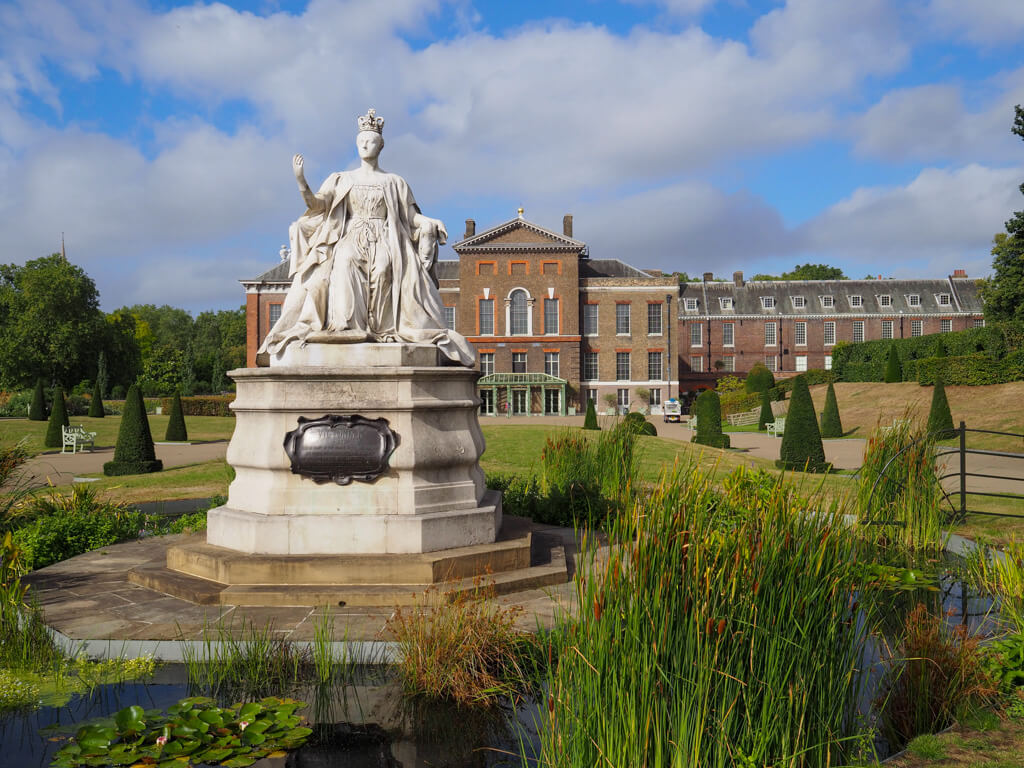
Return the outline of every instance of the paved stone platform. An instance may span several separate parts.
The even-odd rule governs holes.
[[[396,609],[390,605],[330,608],[199,605],[128,582],[129,570],[166,557],[167,548],[188,539],[188,533],[132,541],[95,550],[33,572],[22,579],[41,608],[47,623],[67,646],[83,644],[90,655],[117,654],[153,653],[164,660],[181,659],[181,643],[216,637],[221,630],[238,638],[251,624],[260,629],[269,624],[275,634],[293,641],[311,641],[317,620],[328,610],[334,621],[334,641],[361,644],[364,650],[388,653],[392,639],[385,625]],[[562,584],[495,597],[497,603],[522,609],[515,626],[525,631],[552,627],[557,609],[574,609],[576,584],[571,580]],[[577,551],[573,530],[536,525],[537,532],[562,538],[568,561],[574,563]]]

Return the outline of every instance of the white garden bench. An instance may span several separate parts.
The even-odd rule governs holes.
[[[71,446],[73,455],[78,450],[84,449],[87,444],[92,451],[97,432],[87,432],[82,425],[66,427],[62,426],[62,431],[63,443],[61,452],[65,453],[67,448]]]
[[[774,437],[781,437],[784,432],[786,419],[783,417],[777,417],[774,422],[769,422],[765,424],[768,435]]]

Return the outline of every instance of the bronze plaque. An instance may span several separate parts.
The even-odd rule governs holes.
[[[387,470],[389,458],[396,446],[396,436],[384,418],[368,419],[358,415],[326,415],[317,419],[298,418],[298,427],[285,435],[284,448],[291,461],[291,471],[322,484],[331,481],[345,486],[355,480],[371,482]]]

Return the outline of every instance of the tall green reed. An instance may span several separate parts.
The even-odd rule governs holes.
[[[977,589],[998,598],[1000,605],[1000,619],[1007,631],[1024,635],[1024,542],[1012,537],[1003,550],[997,550],[986,544],[980,545],[965,557],[964,566],[969,579]]]
[[[868,597],[858,579],[858,557],[864,544],[820,497],[800,498],[783,479],[771,484],[757,482],[757,502],[744,504],[745,483],[736,483],[725,498],[712,485],[711,472],[695,466],[676,467],[612,525],[612,540],[624,543],[590,559],[577,583],[580,617],[560,616],[563,646],[551,678],[547,714],[541,730],[543,766],[821,766],[839,764],[861,741],[856,713],[861,686],[861,662],[871,621],[855,603]]]
[[[936,462],[936,440],[921,428],[912,426],[909,417],[896,422],[892,427],[877,427],[868,439],[861,469],[856,501],[859,518],[873,538],[898,544],[908,549],[941,549],[944,543],[943,526],[947,516],[943,508],[945,496],[939,479]]]

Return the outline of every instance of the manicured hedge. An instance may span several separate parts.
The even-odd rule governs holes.
[[[835,345],[832,354],[832,370],[838,381],[861,382],[883,381],[890,348],[894,347],[898,354],[904,380],[917,380],[920,361],[931,358],[980,356],[998,361],[1024,349],[1024,323],[994,323],[982,328],[973,328],[956,332],[890,340],[879,340],[853,344],[842,342]],[[1010,381],[1011,370],[1001,374],[1001,380]],[[956,383],[947,379],[946,384]]]
[[[154,445],[146,412],[141,393],[137,384],[133,384],[128,391],[124,407],[113,460],[104,464],[104,474],[108,476],[118,476],[130,474],[140,474],[161,471],[163,467],[162,461],[156,458]]]
[[[692,437],[693,442],[724,449],[730,447],[730,437],[722,432],[721,420],[722,416],[719,396],[714,390],[706,390],[697,397],[695,409],[698,420],[696,434]]]
[[[597,420],[596,410],[594,401],[588,398],[586,412],[584,422],[583,429],[588,430],[601,430]]]
[[[53,401],[44,441],[45,447],[63,447],[63,438],[62,427],[69,427],[69,419],[62,389],[58,387],[53,390]]]
[[[182,397],[181,400],[183,416],[235,416],[228,406],[236,399],[234,395],[226,396],[204,396]],[[173,401],[173,397],[166,397],[161,400],[163,411],[169,414]]]
[[[753,365],[746,378],[744,384],[747,393],[758,393],[773,388],[776,384],[775,379],[773,374],[764,364],[759,362]]]
[[[788,470],[814,472],[828,471],[832,466],[826,462],[820,431],[806,380],[803,376],[796,376],[794,383],[794,387],[790,406],[786,416],[785,429],[780,446],[780,457],[777,465]]]
[[[43,383],[42,379],[38,379],[36,385],[31,403],[28,417],[30,420],[41,421],[47,420],[47,413]]]
[[[933,357],[919,360],[914,367],[915,377],[920,385],[932,385],[940,379],[947,385],[964,385],[971,386],[1004,383],[1013,381],[1024,380],[1024,350],[1008,354],[1005,358],[995,360],[983,354],[948,357]]]

